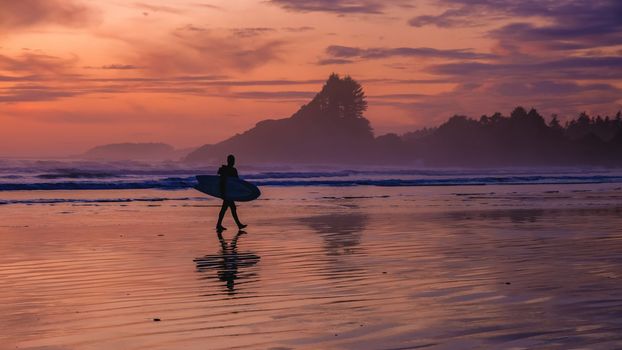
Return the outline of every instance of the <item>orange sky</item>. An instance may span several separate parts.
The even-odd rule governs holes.
[[[455,113],[476,116],[497,111],[508,113],[515,106],[536,107],[548,116],[551,112],[570,117],[583,110],[594,113],[614,114],[621,106],[622,70],[619,21],[607,14],[621,7],[613,1],[526,2],[482,0],[477,5],[465,0],[393,1],[365,0],[261,0],[257,1],[161,0],[128,1],[112,0],[0,0],[0,156],[49,156],[81,153],[94,145],[117,142],[165,142],[179,148],[212,143],[249,128],[261,119],[286,117],[311,98],[331,72],[350,75],[363,84],[369,97],[368,117],[377,134],[406,131],[437,125]]]

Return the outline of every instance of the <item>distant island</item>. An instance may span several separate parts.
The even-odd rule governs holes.
[[[420,130],[399,135],[393,133],[375,137],[369,122],[363,115],[367,107],[366,98],[361,85],[350,77],[332,74],[317,95],[289,118],[261,121],[249,130],[218,143],[205,145],[188,154],[184,160],[188,162],[215,163],[221,162],[231,153],[247,164],[278,163],[309,164],[338,164],[464,166],[622,166],[622,119],[620,111],[613,117],[592,117],[582,112],[578,118],[562,125],[555,114],[548,123],[535,109],[527,110],[521,107],[516,107],[509,117],[498,113],[481,116],[478,121],[465,116],[455,115],[439,127]]]
[[[178,160],[184,157],[190,151],[189,149],[181,150],[176,150],[173,146],[163,143],[117,143],[97,146],[89,150],[80,157],[95,160],[106,160],[113,161],[128,160],[151,161]]]

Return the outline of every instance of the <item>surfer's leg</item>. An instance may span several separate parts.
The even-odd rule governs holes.
[[[222,226],[222,222],[224,218],[226,211],[229,205],[228,205],[227,201],[223,201],[220,212],[219,213],[218,221],[216,227],[218,230],[222,230],[227,229]]]
[[[237,209],[235,204],[232,200],[229,205],[231,209],[232,215],[236,223],[240,229],[241,229],[247,226],[247,225],[242,224],[239,219],[237,213]]]

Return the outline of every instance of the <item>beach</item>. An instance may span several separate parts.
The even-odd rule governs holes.
[[[622,347],[621,251],[622,247],[622,190],[618,184],[568,184],[556,185],[413,187],[332,187],[320,186],[264,187],[261,199],[239,205],[240,218],[250,226],[239,235],[229,216],[224,223],[229,228],[220,239],[214,229],[219,202],[193,190],[35,191],[3,192],[3,199],[12,203],[0,206],[0,279],[5,287],[0,290],[0,342],[2,349],[218,349],[246,348],[269,349],[528,349],[609,349]]]

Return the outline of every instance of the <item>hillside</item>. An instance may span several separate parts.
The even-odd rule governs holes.
[[[368,106],[362,87],[350,77],[341,78],[333,73],[317,95],[289,118],[261,121],[249,130],[216,144],[204,145],[188,155],[184,160],[192,162],[220,163],[230,154],[235,154],[244,164],[278,163],[285,164],[359,164],[376,165],[381,164],[407,166],[414,165],[477,167],[520,166],[622,166],[622,117],[619,111],[615,118],[597,116],[593,118],[584,113],[562,126],[555,115],[548,124],[534,108],[528,111],[519,106],[507,117],[498,113],[475,120],[464,116],[454,116],[438,127],[406,133],[402,135],[390,134],[374,137],[369,121],[362,115]]]
[[[187,156],[185,160],[193,162],[219,162],[226,158],[226,154],[234,154],[246,163],[337,163],[341,162],[356,163],[364,163],[368,161],[368,153],[374,145],[374,138],[369,121],[362,116],[367,106],[362,88],[358,83],[349,77],[342,78],[333,74],[329,78],[321,90],[308,104],[303,106],[289,118],[274,120],[265,120],[257,123],[255,127],[241,134],[236,135],[220,143],[202,146]]]

